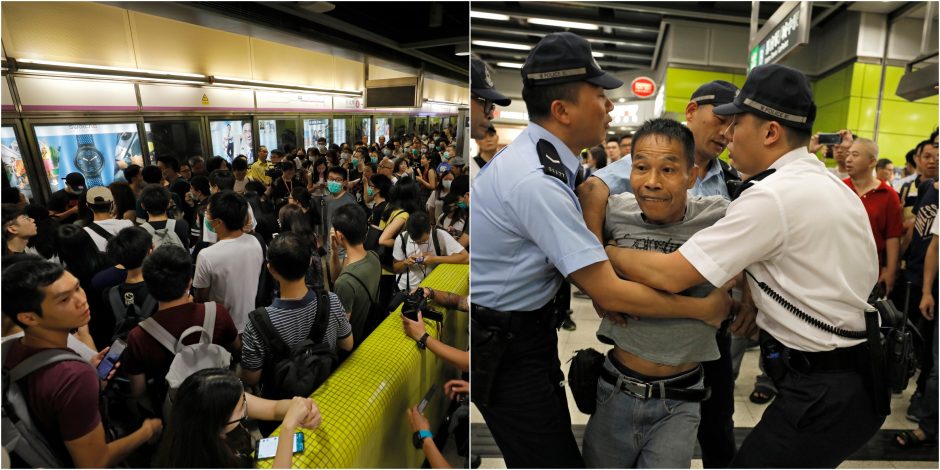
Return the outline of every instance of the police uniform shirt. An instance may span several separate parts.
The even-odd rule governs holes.
[[[607,259],[604,248],[584,224],[579,202],[572,188],[580,161],[562,141],[540,126],[530,122],[527,128],[508,146],[500,152],[481,170],[473,184],[472,233],[474,248],[471,266],[471,295],[475,304],[501,311],[532,311],[545,306],[555,295],[562,281],[558,272],[565,276],[584,267]],[[568,183],[544,173],[536,147],[541,138],[547,141],[557,150],[557,158],[564,167]]]
[[[857,195],[828,171],[817,158],[801,148],[785,154],[771,166],[776,172],[757,182],[729,206],[726,216],[714,225],[696,234],[678,250],[708,282],[720,286],[745,269],[801,310],[836,327],[856,331],[865,331],[864,310],[868,307],[867,297],[878,277],[877,252],[865,209]],[[757,324],[785,345],[798,350],[813,352],[851,346],[864,341],[837,336],[810,325],[760,290],[755,281],[748,276],[749,286],[758,311]]]
[[[708,170],[700,178],[696,178],[694,187],[690,190],[690,194],[703,197],[710,196],[720,196],[730,200],[730,196],[728,192],[720,162],[716,159],[709,160]]]

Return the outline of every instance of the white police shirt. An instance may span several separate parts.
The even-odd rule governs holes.
[[[537,124],[530,122],[527,128],[508,146],[494,156],[480,171],[472,185],[473,201],[471,209],[473,249],[471,267],[471,297],[474,304],[502,311],[531,311],[543,307],[554,297],[562,282],[559,272],[566,277],[573,272],[595,263],[607,260],[603,247],[585,225],[578,199],[572,190],[580,161],[561,140]],[[544,173],[536,148],[539,139],[544,139],[554,146],[565,168],[568,184]]]
[[[861,201],[847,185],[843,184],[814,156],[801,147],[784,155],[771,166],[776,172],[757,182],[729,205],[726,216],[714,225],[697,233],[678,250],[712,284],[720,286],[745,269],[803,311],[838,328],[865,331],[864,310],[868,307],[867,298],[878,277],[877,253],[867,214]],[[808,324],[761,291],[754,280],[748,277],[749,286],[758,311],[757,324],[786,346],[803,351],[814,352],[855,345],[865,340],[844,338],[824,331]]]

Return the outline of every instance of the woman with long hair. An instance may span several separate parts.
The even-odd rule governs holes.
[[[120,182],[114,182],[109,186],[114,200],[114,210],[115,218],[118,219],[136,221],[136,198],[133,191],[128,183]]]
[[[454,176],[450,169],[450,164],[442,163],[438,168],[439,174],[437,187],[433,190],[427,200],[426,205],[427,211],[431,217],[432,223],[444,212],[444,201],[450,192],[450,187],[454,180]]]
[[[177,393],[182,399],[175,402],[163,433],[163,437],[153,463],[155,468],[253,468],[254,462],[251,456],[252,445],[235,445],[227,438],[230,433],[242,427],[245,420],[282,421],[279,441],[272,468],[291,468],[293,436],[297,428],[315,429],[320,424],[321,418],[318,407],[312,399],[296,397],[290,400],[268,400],[246,393],[241,382],[230,370],[212,368],[199,371],[189,376],[182,384]]]
[[[443,202],[444,209],[437,221],[437,226],[445,230],[459,242],[465,249],[469,249],[469,175],[461,175],[453,180],[450,193],[445,198]]]

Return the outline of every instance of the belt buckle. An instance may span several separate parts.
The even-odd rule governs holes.
[[[625,393],[634,397],[643,399],[647,399],[651,398],[652,392],[652,387],[648,384],[626,376],[620,375],[620,390]]]

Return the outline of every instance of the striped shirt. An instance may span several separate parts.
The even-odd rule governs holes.
[[[266,310],[280,338],[291,348],[307,338],[310,334],[315,322],[318,309],[318,299],[315,291],[309,290],[301,300],[288,300],[276,299]],[[260,334],[248,320],[242,336],[243,345],[241,366],[247,370],[258,370],[263,368],[269,352]],[[351,326],[337,295],[330,292],[330,312],[325,339],[335,351],[338,339],[347,338],[351,333]]]

